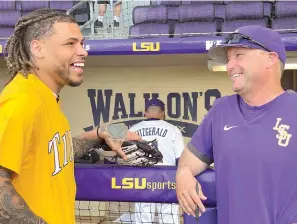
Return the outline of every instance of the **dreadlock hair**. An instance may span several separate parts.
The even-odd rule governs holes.
[[[5,47],[4,52],[8,55],[5,58],[8,69],[8,72],[11,77],[9,81],[6,85],[20,72],[26,77],[31,69],[39,69],[32,62],[32,56],[30,48],[30,43],[34,40],[39,40],[45,37],[53,34],[53,26],[56,22],[60,22],[77,23],[77,21],[71,16],[62,11],[51,9],[39,9],[34,11],[30,14],[21,18],[16,24],[14,32],[9,38]]]

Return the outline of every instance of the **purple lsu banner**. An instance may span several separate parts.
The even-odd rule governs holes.
[[[87,201],[110,201],[133,202],[144,202],[167,203],[177,203],[175,175],[176,175],[176,166],[164,166],[142,167],[132,167],[113,165],[83,164],[75,164],[75,175],[77,186],[77,191],[76,200]],[[200,175],[196,177],[202,186],[204,194],[209,198],[205,202],[206,206],[216,206],[215,185],[215,175],[213,170],[209,169]]]
[[[85,40],[84,48],[88,51],[89,55],[138,55],[171,54],[179,54],[202,53],[206,53],[213,44],[220,43],[225,39],[221,36],[205,36],[201,37],[172,38],[162,37],[158,38],[136,39],[120,39],[98,40]],[[297,51],[297,33],[290,33],[288,34],[281,34],[287,51]],[[3,56],[3,51],[6,44],[6,40],[0,40],[0,55]]]

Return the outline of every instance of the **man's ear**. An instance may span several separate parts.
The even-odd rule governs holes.
[[[30,44],[30,48],[32,56],[36,58],[43,58],[44,56],[44,47],[43,43],[37,40],[33,40]]]
[[[162,114],[162,120],[165,120],[165,111],[163,111]]]
[[[279,57],[278,59],[278,54],[274,52],[270,52],[268,53],[269,55],[269,59],[266,67],[269,68],[273,67],[277,62],[278,64]]]

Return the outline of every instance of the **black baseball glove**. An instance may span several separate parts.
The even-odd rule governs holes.
[[[153,165],[163,161],[163,155],[158,149],[156,140],[151,141],[127,141],[123,142],[122,147],[123,152],[127,155],[127,160],[122,159],[119,155],[110,148],[105,142],[100,144],[96,144],[94,149],[99,155],[104,157],[110,162],[121,165],[132,166],[153,166]]]

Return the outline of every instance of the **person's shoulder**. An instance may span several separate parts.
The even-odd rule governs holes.
[[[297,108],[297,93],[295,91],[291,90],[286,90],[284,94],[280,96],[282,100],[277,101],[282,104],[283,103],[287,104],[291,107],[295,107],[296,110]]]
[[[42,101],[38,95],[30,86],[24,85],[21,83],[13,83],[13,80],[12,83],[8,84],[2,91],[0,95],[0,105],[4,103],[9,103],[14,105],[14,107],[28,107],[33,108],[35,109],[41,105]],[[19,84],[21,85],[16,85]]]
[[[223,96],[219,98],[217,98],[214,102],[212,107],[213,109],[220,108],[225,106],[229,106],[234,103],[235,100],[236,102],[238,95],[236,94],[232,94],[234,95],[229,95]]]
[[[144,126],[144,121],[139,121],[141,122],[136,123],[132,125],[131,125],[129,129],[131,130],[135,130],[140,128]]]
[[[288,98],[290,98],[294,100],[297,100],[297,94],[294,90],[288,89],[290,90],[286,90],[285,92]]]

